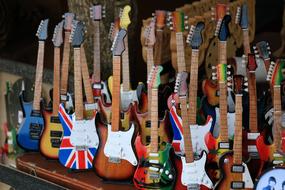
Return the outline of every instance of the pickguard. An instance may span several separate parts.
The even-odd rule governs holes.
[[[245,170],[243,174],[243,180],[245,183],[245,188],[253,188],[254,186],[253,182],[251,178],[251,176],[248,169],[247,165],[244,163],[241,164],[243,165]]]
[[[110,162],[119,163],[121,159],[126,160],[136,167],[137,163],[137,159],[133,150],[132,143],[132,138],[134,134],[134,130],[135,130],[134,124],[133,123],[128,131],[112,131],[111,128],[112,128],[110,124],[108,124],[108,134],[106,143],[104,149],[104,153],[106,157],[108,157]]]
[[[137,92],[134,90],[127,91],[123,91],[122,87],[121,90],[121,106],[122,110],[127,110],[129,107],[129,105],[135,102],[138,102]]]
[[[213,188],[213,184],[209,177],[208,176],[204,168],[206,163],[207,155],[205,151],[203,151],[201,158],[198,160],[194,160],[194,162],[190,163],[186,163],[186,159],[185,157],[181,157],[182,163],[182,170],[181,181],[184,186],[189,187],[189,186],[192,187],[196,185],[198,187],[201,185],[203,185],[211,189]]]
[[[235,117],[235,113],[227,113],[227,118],[228,122],[227,120],[228,126],[228,135],[230,139],[232,139],[234,135],[234,129]],[[213,134],[214,137],[218,137],[220,133],[220,113],[219,108],[215,108],[216,114],[216,121],[214,129]]]
[[[101,84],[103,88],[101,89],[101,93],[104,94],[106,99],[105,98],[106,103],[111,104],[112,100],[111,102],[111,98],[107,88],[107,84],[106,83],[102,81]]]

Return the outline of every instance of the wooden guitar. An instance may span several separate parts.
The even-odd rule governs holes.
[[[17,141],[19,146],[27,150],[35,151],[39,151],[39,142],[44,126],[44,120],[42,116],[40,101],[41,103],[42,81],[43,70],[44,60],[44,54],[45,40],[47,39],[48,19],[42,20],[40,24],[36,35],[38,36],[39,42],[36,73],[35,83],[34,98],[33,102],[27,102],[21,101],[21,103],[25,117],[22,122],[19,129],[17,136]]]
[[[101,71],[100,42],[100,22],[105,16],[105,7],[101,7],[103,6],[99,4],[95,5],[90,6],[90,17],[91,17],[94,29],[94,42],[93,69],[93,75],[92,80],[93,86],[92,84],[93,90],[93,94],[95,99],[100,99],[100,100],[103,104],[107,104],[109,107],[111,103],[111,99],[108,87],[106,82],[101,80]]]
[[[54,62],[53,89],[52,108],[52,112],[48,111],[44,111],[44,118],[45,124],[43,132],[40,141],[40,152],[46,157],[52,159],[57,159],[58,157],[58,153],[61,141],[61,139],[63,132],[62,126],[59,119],[58,114],[58,110],[60,102],[60,47],[62,44],[63,40],[62,36],[63,28],[63,21],[56,25],[54,32],[52,42],[53,40],[54,48]]]
[[[205,125],[198,125],[196,121],[197,107],[197,101],[198,79],[198,68],[199,48],[202,43],[202,38],[201,33],[204,28],[204,22],[200,22],[196,24],[195,30],[193,30],[193,35],[191,32],[189,38],[188,37],[191,48],[192,46],[191,67],[190,77],[189,90],[189,107],[192,107],[188,111],[189,123],[191,131],[193,135],[191,139],[192,140],[193,150],[196,156],[200,156],[204,149],[207,153],[208,150],[204,139],[206,135],[210,130],[212,123],[212,119],[210,116],[208,117]],[[183,136],[183,132],[181,129],[182,123],[178,120],[179,116],[177,115],[176,110],[174,110],[172,105],[170,112],[170,119],[174,135],[172,144],[175,148],[176,153],[184,155],[184,148],[182,136]]]
[[[233,151],[230,151],[223,154],[219,161],[219,165],[221,170],[221,177],[219,181],[215,186],[215,189],[253,189],[253,183],[247,166],[242,160],[242,103],[243,89],[244,81],[244,77],[241,75],[234,75],[233,82],[234,86],[235,100],[235,113],[236,115],[234,123],[235,123],[235,133],[234,140]]]
[[[177,174],[177,180],[176,184],[175,189],[213,189],[213,184],[206,172],[205,167],[207,159],[207,155],[206,151],[203,151],[198,159],[194,159],[194,155],[192,141],[192,137],[196,134],[192,134],[189,127],[187,105],[187,92],[188,90],[187,85],[188,72],[181,72],[183,73],[178,73],[175,88],[175,92],[179,94],[179,99],[181,107],[181,118],[174,118],[177,119],[182,120],[182,126],[178,126],[182,128],[183,135],[181,141],[182,141],[183,151],[184,154],[179,156],[179,159],[176,159],[175,162],[178,173]],[[171,111],[176,112],[176,108],[174,104]]]
[[[69,69],[70,47],[70,43],[69,38],[70,40],[70,34],[72,27],[72,22],[75,17],[76,16],[72,13],[66,13],[63,15],[64,21],[64,42],[63,55],[61,72],[60,89],[60,99],[61,103],[64,103],[65,107],[66,110],[70,113],[72,113],[74,110],[73,100],[72,96],[73,95],[68,92],[68,81]]]
[[[131,124],[128,131],[120,131],[120,126],[122,126],[120,119],[120,107],[117,105],[120,105],[120,96],[121,62],[121,56],[124,49],[124,39],[126,35],[126,30],[121,29],[116,36],[112,46],[113,54],[113,88],[112,111],[112,123],[107,125],[97,122],[99,132],[100,142],[98,153],[93,163],[94,168],[97,174],[101,177],[108,180],[126,180],[132,178],[135,171],[135,167],[138,163],[134,151],[133,146],[134,139],[136,136],[135,124]]]
[[[69,116],[65,109],[63,103],[59,106],[59,118],[63,128],[64,135],[63,135],[59,150],[59,160],[62,165],[68,168],[75,169],[88,169],[92,168],[92,162],[95,154],[96,154],[99,143],[99,140],[95,124],[95,113],[92,119],[84,119],[83,114],[83,103],[82,84],[81,47],[82,42],[83,44],[84,38],[85,28],[83,22],[73,20],[72,29],[70,37],[74,51],[74,79],[75,101],[75,113]]]
[[[142,144],[140,135],[136,140],[135,145],[137,152],[137,154],[140,160],[138,166],[134,175],[133,180],[134,184],[137,189],[162,189],[164,190],[169,189],[169,190],[173,189],[175,184],[176,174],[175,170],[170,159],[170,152],[172,149],[172,147],[168,142],[163,150],[159,150],[158,139],[158,87],[160,83],[160,73],[162,70],[162,66],[154,66],[148,79],[148,84],[152,88],[151,93],[151,104],[152,106],[150,111],[151,117],[151,141],[150,145],[146,146]]]

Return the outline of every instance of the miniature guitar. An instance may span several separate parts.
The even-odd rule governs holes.
[[[233,150],[234,151],[230,151],[223,154],[219,161],[219,165],[221,170],[221,177],[218,183],[216,184],[215,189],[244,189],[246,190],[253,189],[253,183],[247,166],[242,160],[242,103],[243,89],[244,81],[244,77],[241,75],[234,75],[233,81],[235,97],[235,113],[236,115],[234,123],[235,123],[235,132]]]
[[[193,135],[191,139],[192,140],[193,150],[195,155],[199,156],[204,149],[207,153],[208,151],[207,146],[206,146],[204,138],[210,130],[212,123],[212,119],[210,116],[208,117],[205,125],[198,125],[196,121],[197,107],[197,100],[198,80],[199,48],[202,43],[202,38],[201,33],[204,28],[204,22],[198,22],[192,35],[190,32],[190,45],[192,47],[191,66],[190,78],[189,89],[189,105],[190,109],[188,111],[189,122],[188,125],[190,125],[191,132]],[[179,122],[179,117],[173,107],[170,111],[170,119],[174,133],[174,136],[172,144],[174,147],[176,153],[184,155],[183,138],[182,140],[183,133],[181,129],[182,124],[180,120]]]
[[[184,155],[180,155],[180,159],[177,159],[176,162],[180,162],[181,167],[175,167],[178,169],[177,180],[175,189],[213,189],[213,184],[206,172],[205,167],[207,159],[207,155],[206,151],[203,151],[198,159],[194,159],[194,155],[192,141],[192,137],[196,134],[192,134],[191,128],[189,128],[188,116],[187,111],[187,92],[188,90],[187,85],[188,72],[181,72],[183,73],[178,73],[176,81],[175,92],[179,94],[179,99],[181,107],[181,119],[177,118],[182,125],[179,126],[183,133],[183,136],[181,136]],[[173,104],[171,111],[176,112],[176,108]],[[174,136],[177,134],[174,130]],[[174,145],[175,148],[175,144]]]
[[[33,102],[21,102],[25,118],[23,120],[20,126],[17,136],[17,141],[19,146],[27,150],[35,151],[39,151],[39,142],[44,126],[44,120],[41,111],[41,107],[40,102],[41,104],[42,81],[43,72],[44,58],[44,54],[45,40],[47,39],[48,19],[42,20],[38,28],[37,34],[36,34],[39,40],[37,63],[35,83],[34,98]]]
[[[54,62],[53,89],[52,108],[52,112],[48,111],[44,111],[43,115],[44,115],[45,124],[42,136],[41,135],[40,146],[40,150],[42,154],[46,157],[50,159],[57,159],[58,157],[58,153],[63,132],[62,126],[59,119],[58,114],[58,110],[60,102],[60,46],[62,45],[63,41],[62,37],[63,27],[63,21],[56,25],[54,32],[52,42],[53,40],[54,48]]]
[[[134,124],[127,123],[129,127],[127,131],[121,131],[119,127],[124,125],[120,120],[120,107],[117,105],[120,105],[120,90],[121,68],[121,56],[125,48],[124,45],[124,39],[126,35],[127,31],[122,28],[118,33],[115,38],[112,46],[113,56],[113,87],[112,110],[112,123],[106,126],[105,124],[98,122],[97,123],[100,139],[100,145],[98,153],[93,163],[96,173],[101,177],[108,180],[126,180],[132,178],[137,164],[137,159],[134,152],[133,146],[133,141],[136,135],[135,128]]]
[[[83,23],[79,21],[73,20],[72,29],[70,37],[70,41],[72,44],[74,51],[74,79],[75,101],[75,111],[71,116],[66,112],[63,104],[60,104],[59,109],[59,118],[63,128],[63,135],[59,150],[59,160],[62,165],[68,168],[75,169],[88,169],[92,168],[92,162],[95,154],[96,154],[99,143],[99,139],[97,133],[95,123],[95,113],[93,118],[88,120],[84,119],[83,114],[83,106],[81,62],[81,49],[80,47],[84,40],[85,27]]]
[[[149,76],[148,80],[148,84],[152,88],[151,93],[152,94],[151,103],[152,107],[150,112],[151,116],[151,140],[150,145],[146,146],[142,144],[140,135],[136,140],[135,145],[138,156],[140,160],[138,166],[134,175],[133,180],[134,184],[137,189],[160,189],[164,190],[168,189],[170,190],[174,188],[176,176],[175,170],[171,162],[170,157],[170,153],[172,146],[167,142],[163,150],[159,150],[158,139],[158,87],[160,83],[160,74],[162,70],[162,66],[154,66]]]
[[[106,82],[102,81],[101,78],[101,71],[100,42],[100,21],[106,16],[105,13],[105,7],[101,7],[103,6],[99,4],[95,5],[90,6],[90,17],[91,17],[94,29],[94,42],[93,69],[93,78],[92,76],[93,83],[92,88],[93,86],[93,94],[95,99],[105,100],[104,101],[104,103],[111,104],[111,99]]]
[[[73,95],[68,92],[68,78],[69,72],[70,44],[69,40],[72,27],[72,22],[74,18],[75,20],[75,15],[72,13],[66,13],[63,15],[64,21],[64,42],[63,55],[62,62],[60,86],[60,99],[61,103],[64,103],[65,107],[66,110],[70,113],[74,111],[74,108],[72,96]]]

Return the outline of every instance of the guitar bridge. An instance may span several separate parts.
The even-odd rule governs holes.
[[[245,182],[241,181],[232,181],[231,184],[231,189],[244,189],[245,187]]]
[[[111,163],[119,164],[121,161],[121,159],[117,157],[109,157],[109,160],[107,160]]]
[[[40,124],[35,123],[31,123],[29,128],[30,130],[29,134],[31,139],[34,140],[39,140],[40,138],[41,133],[42,129],[42,125]]]
[[[85,151],[89,148],[87,146],[75,146],[76,151]]]
[[[230,144],[227,142],[219,142],[218,144],[218,148],[221,149],[230,149]]]

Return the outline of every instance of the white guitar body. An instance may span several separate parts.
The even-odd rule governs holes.
[[[235,119],[235,113],[229,113],[228,111],[227,115],[228,131],[228,135],[230,139],[232,139],[234,135],[234,129],[235,125],[234,127]],[[220,113],[219,108],[216,107],[215,109],[216,115],[216,122],[214,127],[213,136],[217,138],[219,136],[220,132]]]
[[[138,98],[136,90],[123,91],[122,85],[121,87],[121,107],[123,111],[128,110],[129,106],[135,102],[138,102]]]
[[[245,169],[243,175],[243,180],[245,183],[245,188],[253,188],[254,186],[250,173],[246,164],[244,163],[241,164],[243,165]]]
[[[181,180],[182,184],[190,189],[200,189],[200,185],[203,185],[211,189],[213,188],[213,184],[211,180],[208,176],[205,170],[205,166],[207,158],[207,153],[204,151],[203,150],[201,158],[197,160],[193,160],[195,161],[191,163],[186,163],[186,161],[185,157],[181,157],[182,165],[182,171]]]
[[[100,83],[94,83],[93,85],[93,89],[96,89],[101,90],[101,94],[104,95],[106,103],[111,104],[112,100],[111,102],[111,97],[109,92],[108,89],[106,82],[102,81],[101,82],[101,86]]]
[[[95,121],[95,115],[92,119],[88,120],[76,120],[76,117],[74,113],[72,116],[72,125],[73,127],[71,131],[70,139],[70,143],[75,147],[79,149],[95,148],[97,149],[99,145],[99,138],[96,130]]]
[[[134,152],[132,145],[132,138],[134,134],[134,130],[135,130],[134,124],[133,123],[128,131],[112,131],[111,128],[112,128],[110,124],[108,124],[108,134],[106,143],[104,148],[104,152],[105,156],[109,158],[109,161],[115,163],[119,163],[121,159],[126,160],[136,167],[137,163],[137,159]]]
[[[66,95],[60,95],[60,97],[61,101],[65,101],[65,108],[67,111],[69,113],[74,110],[74,107],[72,93],[71,95],[68,91]]]

